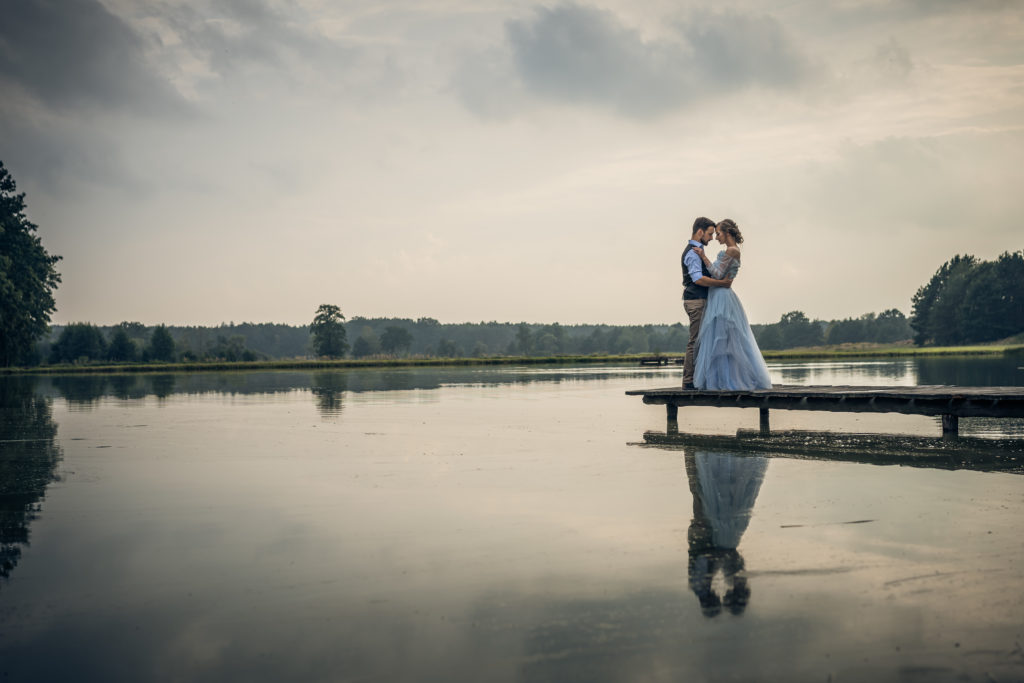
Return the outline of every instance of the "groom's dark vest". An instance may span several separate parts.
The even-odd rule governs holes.
[[[690,274],[685,262],[686,254],[694,248],[692,244],[688,244],[682,253],[681,262],[682,267],[684,291],[683,300],[700,299],[707,299],[709,291],[707,287],[695,284]],[[711,278],[711,274],[701,258],[701,268],[702,276]]]

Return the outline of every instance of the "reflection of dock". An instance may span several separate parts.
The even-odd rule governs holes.
[[[628,395],[641,395],[645,404],[666,405],[669,420],[676,420],[678,408],[688,406],[743,407],[760,408],[761,433],[769,433],[768,409],[831,411],[836,412],[871,412],[942,416],[943,435],[957,435],[959,417],[1024,417],[1024,387],[972,387],[938,386],[874,387],[840,386],[795,386],[777,385],[770,389],[746,391],[709,391],[687,390],[677,387],[626,391]]]
[[[685,359],[681,357],[671,357],[658,355],[656,356],[652,356],[640,358],[639,362],[641,366],[655,365],[659,366],[672,364],[677,365],[682,365]]]
[[[881,465],[894,465],[952,470],[967,470],[1024,474],[1024,439],[990,439],[966,437],[955,440],[933,437],[804,431],[782,431],[766,436],[755,430],[739,430],[736,436],[687,434],[670,429],[664,432],[650,431],[644,433],[642,445],[658,448],[677,449],[701,449],[751,455]]]

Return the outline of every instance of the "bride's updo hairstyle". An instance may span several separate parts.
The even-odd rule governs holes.
[[[743,240],[742,234],[737,225],[732,219],[724,219],[716,225],[717,229],[721,230],[730,236],[737,244],[741,244]]]

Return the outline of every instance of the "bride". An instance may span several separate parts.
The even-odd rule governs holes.
[[[739,390],[771,388],[772,384],[769,373],[738,297],[732,288],[715,288],[710,290],[698,337],[694,376],[694,384],[698,390]],[[735,278],[739,270],[741,253],[738,246],[743,242],[742,234],[734,221],[726,218],[715,226],[717,241],[725,247],[713,264],[700,249],[699,254],[715,278]]]

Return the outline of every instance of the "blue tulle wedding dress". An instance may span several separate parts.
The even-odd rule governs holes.
[[[751,329],[739,298],[731,288],[714,287],[710,290],[699,332],[694,371],[694,385],[701,390],[742,390],[771,388],[772,384],[768,370]],[[723,250],[709,269],[715,278],[735,278],[740,266],[739,260],[731,257]]]

